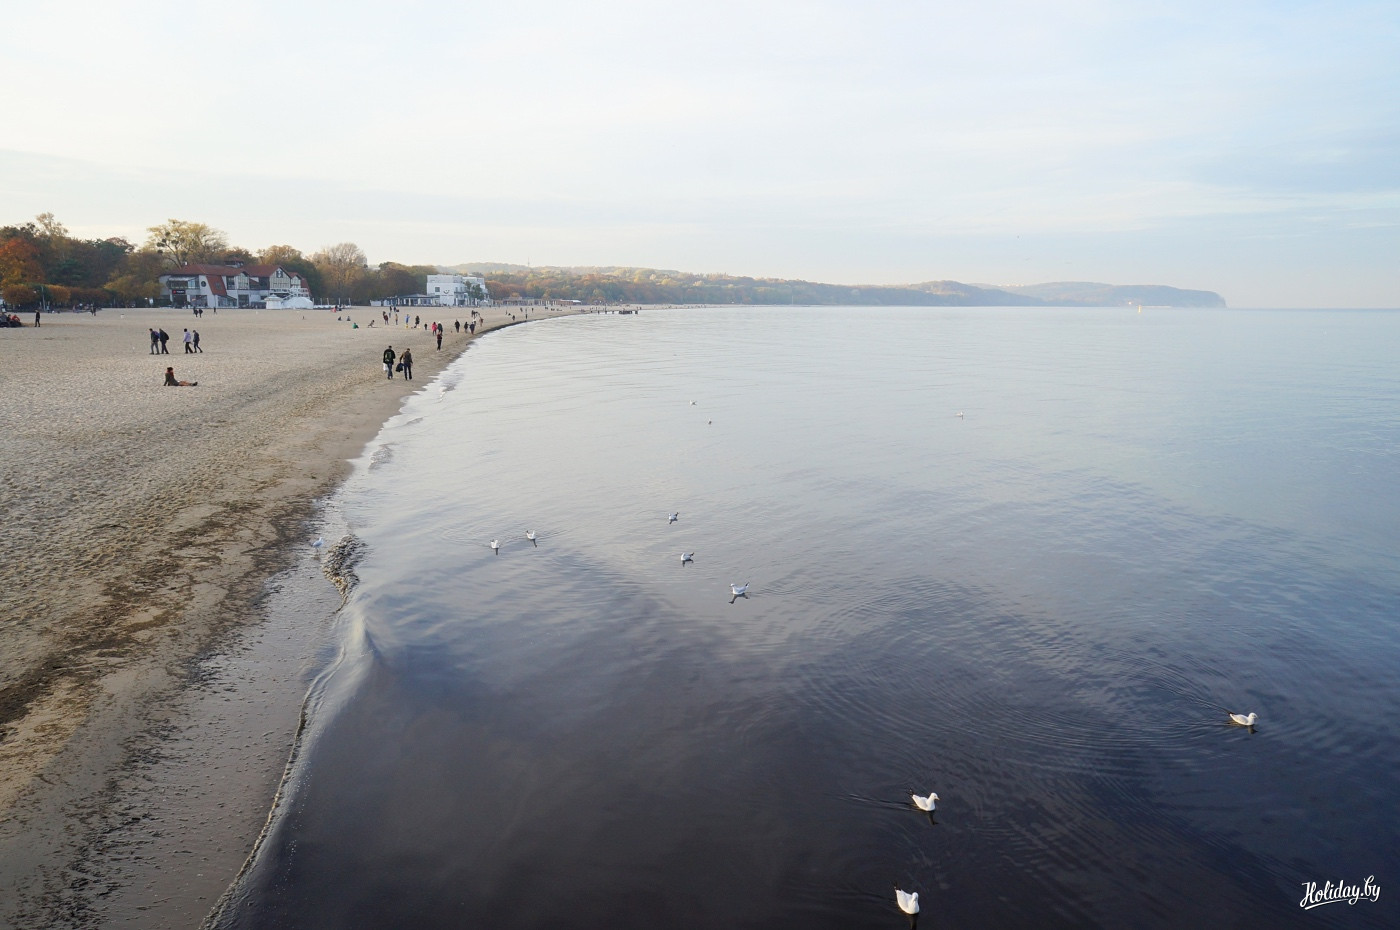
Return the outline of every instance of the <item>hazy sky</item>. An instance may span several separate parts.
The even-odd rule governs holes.
[[[0,50],[6,76],[0,134],[0,225],[52,210],[76,235],[145,237],[145,227],[172,217],[209,222],[249,249],[284,242],[308,251],[349,239],[375,261],[631,265],[848,283],[1096,281],[1163,284],[1220,291],[1233,306],[1400,306],[1400,2],[1082,0],[1078,2],[829,0],[663,3],[634,0],[519,0],[491,5],[435,0],[333,3],[50,0],[6,6]]]

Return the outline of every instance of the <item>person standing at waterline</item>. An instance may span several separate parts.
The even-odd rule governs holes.
[[[405,380],[412,380],[412,358],[410,350],[406,348],[399,357],[399,361],[403,374]]]
[[[382,357],[387,379],[392,380],[394,369],[396,354],[390,344],[383,353]]]

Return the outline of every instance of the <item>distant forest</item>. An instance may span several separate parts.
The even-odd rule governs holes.
[[[1009,287],[965,284],[953,281],[939,281],[899,286],[848,286],[801,281],[624,267],[530,267],[489,263],[454,265],[444,271],[484,275],[492,298],[574,300],[582,303],[803,305],[944,306],[1124,306],[1225,307],[1225,301],[1214,292],[1150,285],[1119,286],[1086,282],[1071,282]]]
[[[75,237],[49,212],[28,223],[0,227],[0,297],[11,308],[132,305],[160,299],[159,275],[189,263],[226,264],[232,261],[279,265],[304,277],[318,302],[358,303],[424,293],[427,275],[443,271],[483,276],[492,299],[570,300],[583,303],[794,305],[953,306],[1127,306],[1224,307],[1224,300],[1213,292],[1149,285],[1119,286],[1081,282],[1002,287],[938,281],[900,286],[858,286],[626,267],[533,267],[493,263],[466,264],[452,267],[384,262],[371,266],[356,243],[342,242],[307,255],[289,245],[271,245],[255,251],[230,244],[227,234],[204,223],[173,219],[149,228],[146,240],[139,246],[123,238],[83,239]]]

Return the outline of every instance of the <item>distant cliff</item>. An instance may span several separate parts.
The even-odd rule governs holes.
[[[699,304],[894,306],[1121,306],[1225,307],[1224,299],[1212,292],[1187,290],[1158,285],[1114,285],[1076,282],[1004,287],[940,281],[900,286],[851,286],[782,279],[761,278],[626,267],[533,267],[496,263],[469,263],[441,268],[443,272],[480,274],[486,278],[488,291],[495,298],[575,300],[586,303]]]
[[[1136,305],[1182,307],[1226,307],[1226,302],[1218,293],[1207,291],[1182,289],[1161,285],[1112,285],[1088,282],[1057,282],[1052,283],[1018,286],[1002,286],[1000,290],[1037,299],[1048,305],[1065,306],[1115,306]]]

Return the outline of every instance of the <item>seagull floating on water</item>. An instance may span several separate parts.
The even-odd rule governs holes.
[[[319,537],[311,544],[313,548],[318,550],[324,546],[324,537]]]
[[[530,541],[537,548],[537,534],[532,530],[527,530],[525,533],[525,538]]]
[[[912,799],[914,803],[920,810],[931,813],[935,811],[936,802],[941,798],[935,793],[931,792],[926,798],[918,795],[912,795]]]
[[[1257,713],[1252,712],[1247,715],[1232,713],[1229,714],[1232,723],[1238,725],[1252,728],[1257,718]]]
[[[741,585],[735,584],[731,584],[731,590],[732,594],[731,601],[732,605],[738,597],[747,597],[747,590],[749,583],[747,582]]]
[[[498,554],[500,543],[498,539],[493,539],[490,544],[490,548],[492,549],[494,553]]]
[[[679,512],[671,512],[668,517],[668,524],[677,522],[679,517]]]
[[[920,909],[918,898],[918,893],[909,893],[901,890],[896,886],[895,892],[897,904],[901,911],[909,915],[915,915],[919,913]]]
[[[681,559],[682,565],[693,562],[694,552],[683,552],[681,555]]]
[[[956,417],[960,418],[964,418],[964,412],[960,411],[956,414]]]

